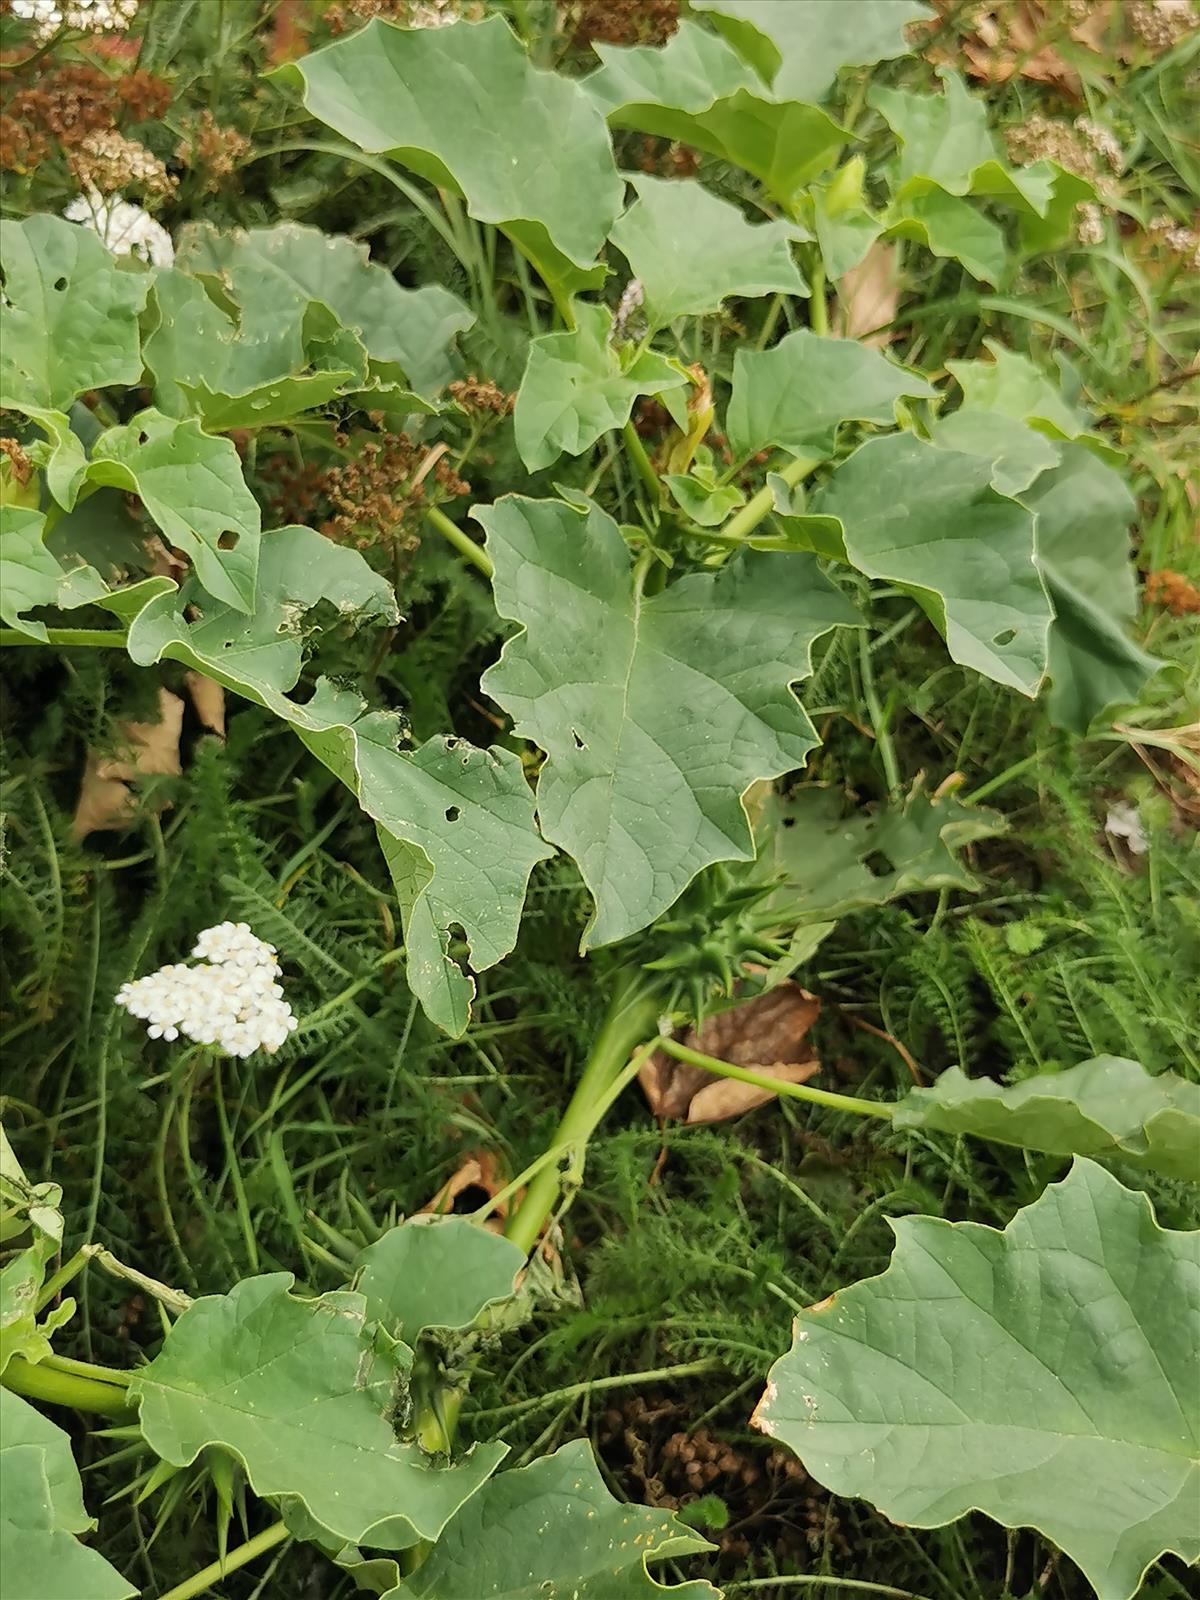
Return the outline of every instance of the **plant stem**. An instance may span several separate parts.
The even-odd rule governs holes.
[[[650,496],[652,504],[659,505],[662,499],[662,485],[655,471],[632,419],[624,424],[622,433],[626,449]]]
[[[828,311],[826,297],[826,275],[823,262],[818,260],[813,266],[810,276],[810,325],[814,334],[823,336],[828,334]]]
[[[125,629],[46,629],[46,639],[35,638],[19,630],[10,628],[0,628],[0,647],[11,646],[44,646],[105,648],[122,649],[126,646],[127,634]]]
[[[1025,771],[1044,762],[1044,754],[1039,751],[1008,767],[961,798],[963,804],[974,804],[1002,787]]]
[[[86,1378],[123,1388],[128,1387],[132,1379],[132,1373],[89,1362],[82,1361],[52,1353],[44,1358],[39,1364],[44,1368],[74,1376]]]
[[[100,1247],[93,1245],[84,1245],[75,1255],[44,1283],[35,1303],[35,1313],[40,1314],[51,1302],[83,1269],[87,1264],[99,1254]]]
[[[581,1397],[593,1392],[702,1375],[723,1369],[723,1362],[710,1357],[636,1373],[620,1373],[585,1381],[506,1405],[472,1413],[471,1422],[520,1413],[548,1405]]]
[[[856,1115],[867,1116],[890,1121],[895,1111],[894,1104],[853,1097],[800,1084],[793,1084],[750,1070],[702,1053],[669,1038],[659,1040],[659,1048],[679,1060],[717,1075],[735,1079],[786,1098],[793,1098]]]
[[[801,1588],[826,1588],[840,1591],[885,1597],[885,1600],[926,1600],[913,1592],[891,1586],[867,1581],[811,1574],[748,1579],[727,1583],[726,1588],[731,1593],[786,1587]],[[161,1600],[171,1600],[168,1595]]]
[[[427,508],[426,520],[469,562],[489,579],[493,576],[493,564],[483,548],[447,517],[437,506]]]
[[[72,1374],[48,1367],[46,1363],[31,1364],[18,1355],[13,1355],[0,1379],[3,1386],[22,1396],[109,1417],[125,1417],[131,1409],[125,1390],[114,1384]]]
[[[552,1146],[581,1150],[607,1107],[610,1091],[620,1078],[633,1048],[657,1027],[657,1001],[654,989],[646,987],[640,975],[628,974],[619,984],[607,1017],[596,1038],[586,1066],[556,1130]],[[540,1169],[508,1224],[505,1235],[527,1253],[532,1252],[542,1228],[556,1206],[562,1191],[562,1179],[556,1165],[547,1164]]]
[[[158,1600],[191,1600],[204,1593],[230,1573],[239,1569],[266,1552],[278,1546],[291,1536],[284,1522],[278,1522],[236,1548],[222,1560],[215,1561],[160,1596]]]
[[[867,630],[861,630],[859,636],[859,652],[863,694],[883,767],[890,799],[894,802],[900,798],[902,786],[898,764],[887,723],[887,718],[878,697]]]
[[[729,518],[719,531],[723,542],[730,539],[745,540],[774,508],[774,491],[768,484],[758,491],[739,511]],[[819,463],[805,458],[794,458],[781,467],[778,474],[790,487],[794,487],[814,470]]]

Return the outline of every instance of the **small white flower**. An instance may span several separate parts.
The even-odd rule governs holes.
[[[59,0],[13,0],[12,11],[18,18],[36,23],[41,38],[49,38],[62,26],[85,32],[124,32],[133,21],[138,9],[139,0]]]
[[[277,980],[280,970],[274,947],[256,937],[247,924],[226,922],[202,931],[192,951],[197,964],[172,963],[141,979],[123,984],[115,997],[117,1004],[146,1024],[149,1038],[172,1041],[182,1035],[197,1043],[212,1046],[224,1054],[245,1057],[262,1048],[271,1054],[280,1047],[298,1024]]]
[[[1125,802],[1117,802],[1109,809],[1105,823],[1105,832],[1112,838],[1124,839],[1130,852],[1136,855],[1146,854],[1149,848],[1149,840],[1137,809]]]
[[[174,252],[170,233],[142,208],[115,195],[105,198],[93,187],[69,203],[63,214],[66,220],[83,224],[94,231],[114,256],[133,254],[155,266],[169,267],[173,264]]]

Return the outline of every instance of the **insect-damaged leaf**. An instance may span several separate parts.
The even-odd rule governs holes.
[[[1003,1233],[972,1223],[905,1217],[893,1224],[897,1242],[888,1271],[799,1314],[792,1350],[775,1364],[756,1420],[764,1430],[794,1450],[815,1478],[837,1494],[865,1497],[890,1519],[917,1527],[938,1527],[976,1508],[1008,1527],[1034,1526],[1079,1565],[1101,1600],[1133,1600],[1147,1566],[1168,1550],[1190,1562],[1200,1555],[1195,1508],[1200,1491],[1200,1339],[1200,1234],[1161,1230],[1145,1194],[1127,1191],[1101,1167],[1080,1157],[1067,1177],[1017,1214]]]
[[[531,340],[527,365],[516,400],[514,424],[517,447],[530,472],[549,466],[561,454],[580,455],[608,430],[625,425],[637,396],[687,386],[689,377],[677,363],[650,350],[638,353],[630,348],[628,364],[611,341],[613,315],[603,306],[580,302],[576,307],[577,328]]]
[[[791,242],[809,237],[805,230],[787,222],[748,223],[738,207],[719,199],[697,182],[638,175],[630,178],[638,197],[612,228],[611,240],[626,257],[644,292],[646,315],[651,327],[661,327],[680,315],[700,315],[717,310],[726,298],[759,296],[773,291],[805,296],[809,289],[792,257]]]
[[[278,71],[283,80],[301,89],[310,112],[368,152],[386,153],[440,187],[462,195],[470,215],[501,227],[553,288],[566,295],[602,282],[606,269],[593,264],[616,215],[622,191],[603,117],[576,81],[531,66],[521,45],[500,16],[439,29],[400,29],[378,20]]]
[[[942,1073],[931,1088],[913,1088],[898,1105],[893,1125],[967,1134],[1054,1154],[1110,1157],[1200,1184],[1200,1087],[1170,1072],[1152,1075],[1134,1060],[1104,1055],[1058,1073],[1043,1073],[1006,1088],[989,1079],[968,1079],[957,1065]]]
[[[858,615],[808,556],[749,553],[716,575],[691,575],[650,596],[641,592],[628,549],[614,521],[593,504],[584,514],[560,501],[509,496],[473,513],[487,530],[498,611],[524,626],[483,679],[483,688],[515,718],[517,736],[532,739],[548,753],[538,784],[538,809],[545,837],[572,853],[597,904],[584,945],[605,944],[642,928],[674,901],[699,870],[715,861],[751,859],[754,850],[741,796],[754,780],[798,768],[817,738],[790,685],[809,674],[812,642],[837,624],[855,624]]]
[[[397,1551],[438,1535],[451,1516],[494,1470],[507,1451],[499,1442],[479,1445],[452,1466],[436,1466],[418,1445],[397,1437],[391,1414],[397,1402],[397,1369],[390,1358],[376,1353],[365,1330],[366,1302],[360,1294],[340,1291],[307,1301],[291,1295],[292,1275],[278,1272],[242,1280],[228,1295],[199,1298],[174,1324],[155,1360],[135,1374],[129,1390],[146,1441],[163,1460],[185,1467],[213,1444],[242,1460],[254,1492],[277,1500],[286,1521],[338,1548],[350,1543]]]
[[[15,1600],[60,1600],[67,1594],[74,1600],[130,1600],[139,1593],[98,1553],[74,1537],[95,1527],[84,1506],[80,1476],[73,1459],[69,1435],[8,1389],[0,1389],[0,1588]]]
[[[306,746],[348,786],[376,825],[402,907],[409,983],[432,1019],[451,1033],[466,1027],[474,985],[448,953],[451,925],[462,925],[473,965],[481,970],[506,956],[515,941],[528,876],[534,864],[550,854],[534,828],[532,799],[518,758],[500,748],[486,753],[454,738],[433,737],[411,752],[398,749],[395,721],[384,713],[369,713],[358,696],[321,680],[311,699],[302,704],[290,698],[302,664],[301,620],[322,601],[353,621],[397,620],[391,589],[356,552],[336,545],[308,528],[274,530],[263,542],[258,607],[251,618],[188,591],[163,595],[136,616],[129,633],[129,654],[142,666],[166,657],[183,663],[289,722]],[[204,616],[191,621],[184,610],[199,600]]]
[[[799,329],[765,352],[739,349],[735,356],[732,393],[726,420],[732,449],[741,457],[775,445],[802,457],[832,454],[839,424],[851,419],[887,425],[894,423],[896,404],[902,397],[933,398],[936,392],[927,381],[854,340],[820,336]]]
[[[462,1217],[429,1217],[414,1218],[388,1231],[359,1254],[355,1264],[355,1288],[367,1299],[367,1319],[379,1321],[389,1334],[411,1345],[426,1328],[457,1330],[469,1327],[488,1305],[511,1297],[525,1264],[525,1252],[512,1242]]]
[[[487,1596],[491,1600],[544,1600],[553,1594],[590,1600],[718,1600],[718,1593],[705,1581],[662,1585],[649,1576],[646,1562],[697,1553],[713,1547],[667,1512],[618,1503],[608,1492],[587,1442],[579,1439],[528,1466],[497,1475],[464,1505],[418,1570],[388,1592],[383,1600],[465,1600],[466,1596]]]

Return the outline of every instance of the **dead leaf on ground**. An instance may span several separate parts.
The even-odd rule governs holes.
[[[699,1031],[689,1027],[681,1041],[689,1047],[786,1083],[804,1083],[820,1070],[806,1036],[821,1010],[819,999],[789,981],[745,1003],[707,1019]],[[731,1079],[722,1078],[676,1060],[659,1051],[646,1062],[638,1076],[652,1113],[661,1120],[681,1119],[693,1124],[721,1121],[757,1108],[776,1097],[771,1091]]]
[[[504,1189],[508,1181],[499,1168],[494,1153],[481,1149],[465,1156],[455,1171],[418,1214],[448,1215],[454,1211],[456,1199],[466,1191],[477,1190],[488,1199],[492,1199]],[[501,1232],[509,1210],[509,1201],[502,1201],[485,1223],[492,1231]],[[509,1199],[519,1199],[522,1191]]]
[[[126,722],[119,725],[120,743],[126,754],[121,756],[102,755],[93,749],[89,751],[72,828],[77,839],[96,831],[120,830],[128,825],[136,812],[131,784],[139,777],[160,775],[179,776],[182,770],[179,749],[185,702],[163,687],[159,689],[160,721],[153,723]]]
[[[185,684],[197,715],[203,726],[218,737],[224,739],[226,730],[225,711],[225,692],[222,686],[199,672],[188,670],[184,676]]]
[[[895,245],[889,241],[878,240],[872,244],[860,264],[844,274],[837,283],[837,310],[833,331],[844,338],[859,338],[868,345],[882,349],[892,342],[894,334],[881,326],[895,319],[902,286]]]

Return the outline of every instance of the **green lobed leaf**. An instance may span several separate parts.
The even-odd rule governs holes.
[[[241,309],[244,334],[248,312],[255,337],[267,341],[286,333],[295,349],[294,326],[302,328],[305,315],[315,305],[327,307],[342,328],[356,334],[372,363],[397,366],[421,396],[434,396],[455,373],[450,351],[456,335],[474,326],[475,316],[458,297],[440,285],[404,289],[386,268],[370,260],[365,244],[290,222],[266,228],[220,232],[207,225],[192,223],[183,230],[176,259],[179,266],[209,282]],[[423,409],[416,401],[408,409]]]
[[[602,306],[581,302],[576,304],[576,327],[570,331],[548,334],[532,340],[514,411],[516,446],[528,470],[535,471],[550,465],[560,454],[580,455],[610,429],[622,427],[629,418],[636,397],[686,386],[690,380],[679,364],[650,350],[624,352],[612,343],[613,314]]]
[[[572,854],[597,904],[583,946],[604,945],[636,931],[668,907],[702,867],[718,861],[752,859],[754,847],[741,797],[753,781],[797,768],[818,741],[790,686],[811,671],[811,644],[835,625],[857,623],[858,615],[807,555],[747,554],[718,573],[687,576],[657,594],[645,595],[618,525],[594,504],[584,513],[560,501],[509,496],[472,512],[487,532],[497,610],[522,626],[481,685],[515,720],[514,734],[535,741],[546,753],[536,797],[543,834]]]
[[[1061,1072],[1040,1074],[1006,1088],[989,1079],[970,1080],[957,1065],[942,1073],[931,1088],[912,1088],[897,1107],[893,1125],[970,1135],[1053,1154],[1115,1158],[1186,1181],[1200,1184],[1200,1087],[1170,1072],[1152,1075],[1137,1061],[1103,1055]]]
[[[603,65],[583,83],[613,127],[635,129],[692,145],[757,176],[777,199],[789,203],[801,186],[829,167],[849,135],[819,107],[795,100],[775,98],[759,77],[726,42],[685,18],[663,48],[594,45]]]
[[[262,512],[244,480],[238,454],[231,441],[206,434],[195,419],[180,421],[148,408],[126,424],[109,429],[96,440],[85,476],[88,481],[136,493],[170,544],[177,546],[191,558],[199,581],[214,598],[247,613],[254,608]],[[237,543],[226,549],[224,536],[234,535]]]
[[[307,1301],[291,1295],[292,1274],[276,1273],[244,1279],[227,1294],[196,1300],[171,1328],[156,1359],[135,1373],[129,1389],[145,1440],[160,1457],[177,1466],[187,1466],[214,1445],[241,1461],[254,1492],[279,1502],[284,1517],[306,1533],[318,1530],[331,1545],[360,1544],[391,1550],[406,1549],[423,1539],[436,1539],[451,1516],[478,1489],[507,1453],[499,1442],[477,1446],[452,1466],[436,1466],[419,1447],[396,1436],[391,1414],[399,1402],[396,1366],[375,1351],[365,1328],[366,1300],[353,1292],[335,1292]]]
[[[774,1365],[756,1420],[763,1430],[795,1450],[813,1476],[836,1494],[865,1497],[891,1520],[918,1527],[941,1526],[974,1508],[1009,1527],[1034,1526],[1079,1565],[1101,1600],[1134,1600],[1147,1567],[1167,1550],[1190,1562],[1200,1556],[1200,1527],[1194,1517],[1200,1486],[1200,1234],[1160,1229],[1146,1194],[1129,1192],[1098,1165],[1078,1157],[1067,1177],[1019,1212],[1004,1231],[924,1217],[895,1221],[896,1244],[889,1269],[799,1314],[792,1350]]]
[[[763,872],[783,879],[771,902],[800,923],[828,921],[917,892],[953,889],[970,892],[980,885],[959,854],[967,844],[1003,833],[1005,825],[998,813],[964,805],[949,795],[936,800],[917,790],[899,805],[846,813],[842,795],[835,789],[806,783],[785,794],[772,794],[760,809],[755,826]],[[879,870],[880,857],[890,870]]]
[[[138,383],[142,373],[137,319],[146,302],[152,275],[142,271],[122,270],[93,230],[39,213],[22,221],[6,219],[0,253],[3,282],[4,337],[0,344],[0,406],[18,410],[64,412],[76,397],[91,389]]]
[[[664,326],[680,315],[699,315],[718,310],[725,299],[735,296],[752,297],[774,292],[806,296],[808,287],[792,257],[791,242],[808,237],[805,230],[786,222],[748,223],[737,206],[721,200],[695,181],[630,176],[638,198],[618,220],[609,237],[629,262],[632,273],[642,286],[647,319],[652,329]]]
[[[1007,257],[1003,233],[999,226],[961,198],[921,179],[913,179],[901,205],[893,205],[885,215],[885,237],[911,239],[923,244],[933,255],[957,259],[977,278],[994,285],[1003,279]]]
[[[777,97],[817,102],[833,87],[837,72],[844,66],[869,64],[911,53],[904,31],[906,25],[935,15],[922,0],[853,0],[853,4],[831,4],[829,0],[725,0],[692,0],[693,10],[708,12],[714,25],[772,87]]]
[[[139,1593],[96,1551],[82,1544],[75,1536],[95,1527],[83,1504],[81,1480],[72,1455],[69,1436],[20,1397],[0,1387],[0,1591],[15,1600],[132,1600]]]
[[[323,602],[351,621],[397,618],[391,589],[356,552],[336,545],[310,529],[288,527],[264,537],[257,608],[252,618],[205,599],[200,620],[186,617],[184,608],[200,596],[165,593],[137,615],[129,631],[129,653],[140,666],[165,658],[181,661],[287,721],[308,748],[356,795],[360,805],[375,822],[399,898],[404,926],[409,984],[431,1018],[450,1033],[463,1032],[474,987],[449,953],[451,926],[462,926],[473,966],[479,971],[503,958],[515,941],[528,878],[534,864],[550,854],[534,828],[532,798],[518,757],[499,748],[487,753],[455,738],[435,737],[411,752],[398,749],[396,720],[381,712],[369,713],[358,696],[323,681],[304,705],[289,697],[302,663],[302,618]]]
[[[1001,413],[965,407],[938,419],[929,432],[932,443],[963,453],[985,457],[992,463],[992,485],[1001,494],[1016,497],[1029,488],[1042,473],[1057,466],[1063,457],[1054,441],[1023,423]]]
[[[463,1217],[416,1217],[386,1232],[356,1257],[354,1287],[367,1301],[367,1319],[377,1321],[394,1337],[412,1346],[426,1328],[460,1330],[471,1326],[487,1306],[511,1298],[526,1264],[525,1253],[514,1243]]]
[[[745,503],[745,494],[734,485],[716,486],[702,482],[695,477],[684,474],[663,474],[662,481],[672,498],[691,521],[702,527],[715,527],[720,525],[737,509]]]
[[[718,1593],[706,1581],[661,1585],[649,1576],[646,1563],[711,1550],[712,1546],[666,1511],[622,1504],[610,1495],[587,1441],[575,1440],[530,1465],[496,1475],[458,1512],[422,1565],[385,1596],[385,1600],[465,1600],[465,1596],[487,1596],[489,1600],[544,1600],[559,1595],[577,1600],[718,1600]]]
[[[866,160],[861,155],[850,158],[826,183],[812,184],[809,192],[813,211],[814,229],[825,269],[830,279],[836,281],[862,262],[871,245],[880,235],[884,223],[870,210],[865,197]]]
[[[1053,438],[1076,439],[1087,431],[1089,419],[1066,401],[1057,386],[1028,358],[986,338],[984,344],[991,358],[966,361],[950,360],[945,364],[963,391],[964,407],[974,411],[994,412],[1036,426]]]
[[[926,380],[891,362],[880,353],[852,340],[819,336],[801,328],[787,336],[771,349],[760,352],[739,348],[735,356],[732,392],[726,420],[731,446],[738,457],[777,445],[798,456],[824,456],[833,452],[839,423],[849,419],[888,425],[894,423],[896,403],[902,397],[933,398],[936,392]]]
[[[867,440],[835,473],[813,509],[842,522],[845,559],[868,576],[892,581],[915,598],[945,638],[952,658],[1032,698],[1045,675],[1052,610],[1036,558],[1035,519],[1026,507],[993,489],[991,461],[930,445],[907,433]]]
[[[574,80],[534,68],[503,17],[493,16],[477,24],[463,22],[443,29],[400,29],[376,19],[359,30],[277,71],[284,81],[301,88],[307,110],[366,151],[388,154],[430,181],[463,196],[470,216],[501,227],[553,288],[566,295],[603,282],[604,268],[593,264],[615,217],[622,193],[608,135],[593,101]]]
[[[43,541],[45,514],[40,511],[10,504],[0,504],[0,616],[7,625],[31,637],[44,641],[47,636],[44,623],[21,615],[31,608],[53,604],[64,572]]]

